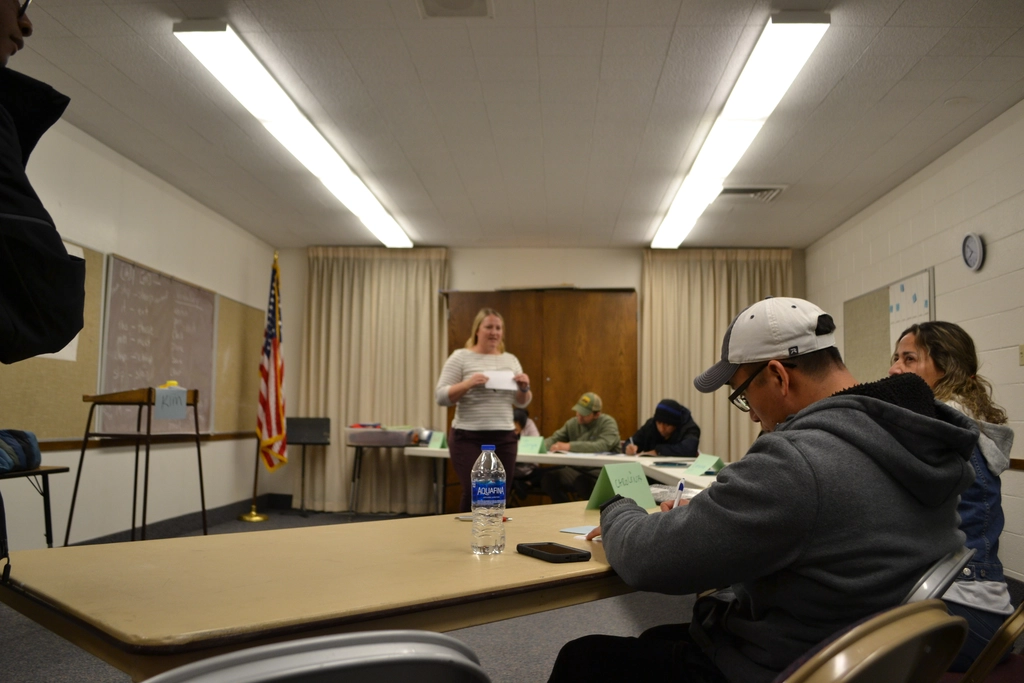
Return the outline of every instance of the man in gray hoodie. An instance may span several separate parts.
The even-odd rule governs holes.
[[[976,426],[957,411],[935,401],[927,384],[910,374],[858,386],[835,348],[833,320],[823,310],[802,299],[769,298],[743,310],[726,331],[721,360],[694,380],[697,389],[708,394],[727,384],[732,390],[730,401],[764,429],[743,459],[722,470],[715,483],[685,506],[650,515],[630,500],[616,496],[602,506],[601,531],[608,560],[627,584],[638,589],[679,595],[730,587],[696,603],[692,624],[657,627],[636,638],[590,636],[568,643],[559,654],[550,681],[619,681],[634,677],[706,683],[765,683],[817,643],[866,616],[897,605],[934,561],[965,543],[956,514],[958,496],[974,479],[968,460],[979,435]]]

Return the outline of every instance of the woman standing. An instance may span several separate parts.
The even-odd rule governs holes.
[[[470,472],[484,444],[493,444],[506,472],[506,491],[514,473],[518,441],[513,422],[513,407],[525,408],[531,400],[530,380],[514,355],[504,351],[504,320],[497,311],[484,307],[477,314],[464,349],[455,350],[445,363],[435,390],[436,402],[443,406],[456,406],[449,446],[450,456],[462,489],[460,512],[471,510],[471,487]],[[487,372],[511,371],[518,387],[516,391],[488,389],[484,386],[488,380]]]
[[[976,549],[975,555],[943,597],[951,614],[965,617],[970,627],[968,638],[949,670],[957,672],[966,671],[1013,609],[997,553],[999,537],[1004,525],[999,475],[1008,467],[1014,433],[1006,424],[1006,413],[992,402],[990,382],[977,375],[978,361],[973,340],[962,328],[953,323],[936,321],[913,325],[902,333],[895,352],[889,375],[909,372],[919,375],[931,386],[936,398],[975,420],[980,428],[980,437],[969,462],[977,479],[962,495],[958,511],[961,518],[960,529],[966,533],[966,547]]]

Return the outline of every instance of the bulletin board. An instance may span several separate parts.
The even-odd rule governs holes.
[[[886,376],[891,363],[891,359],[899,334],[912,324],[934,320],[933,270],[928,269],[845,302],[844,307],[844,359],[848,368],[859,382],[870,382]]]
[[[216,381],[214,405],[214,427],[217,432],[230,432],[255,431],[259,392],[259,370],[266,313],[262,310],[236,302],[224,297],[218,297],[218,308],[216,364]]]
[[[62,353],[55,357],[35,357],[13,364],[0,366],[0,383],[5,388],[0,394],[0,428],[17,429],[34,432],[40,440],[55,440],[82,437],[89,408],[82,400],[83,394],[96,394],[97,388],[101,332],[101,308],[104,277],[104,254],[81,247],[82,256],[86,262],[84,325],[72,354]]]

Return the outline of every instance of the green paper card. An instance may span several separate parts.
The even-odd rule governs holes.
[[[682,473],[684,477],[688,475],[695,476],[703,476],[709,471],[716,473],[720,471],[724,466],[720,458],[709,454],[701,454],[695,460],[686,470]]]
[[[431,436],[427,447],[433,449],[441,449],[446,448],[446,436],[444,432],[439,430],[431,432]]]
[[[544,438],[541,436],[520,436],[517,451],[520,454],[537,454],[543,452],[543,444]]]
[[[617,494],[633,500],[640,506],[646,509],[655,508],[656,504],[651,493],[642,466],[636,462],[630,463],[604,465],[594,489],[587,505],[587,509],[596,509],[607,500]]]

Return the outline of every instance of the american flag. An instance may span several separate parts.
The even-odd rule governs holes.
[[[276,252],[272,272],[265,335],[260,367],[260,381],[259,410],[257,420],[257,433],[260,444],[260,450],[264,463],[271,472],[287,462],[285,423],[285,405],[283,391],[283,381],[284,369],[280,346],[281,338],[281,321],[278,260]]]

